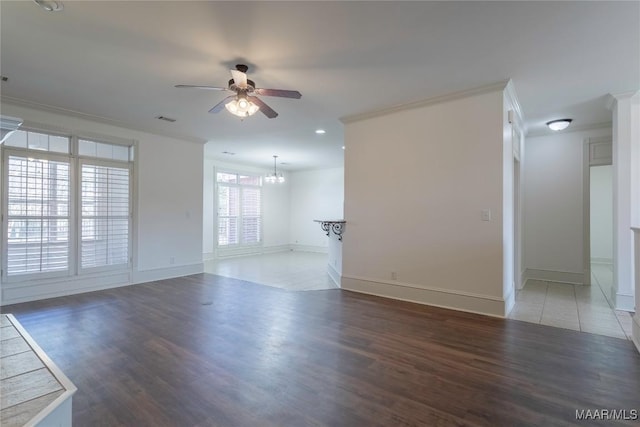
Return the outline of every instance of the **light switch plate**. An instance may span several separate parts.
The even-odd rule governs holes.
[[[489,209],[483,209],[481,212],[481,220],[484,221],[491,221],[491,210]]]

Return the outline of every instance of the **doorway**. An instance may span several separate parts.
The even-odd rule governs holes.
[[[513,288],[514,286],[514,291],[520,290],[522,286],[521,247],[521,199],[520,194],[521,190],[520,185],[520,163],[519,158],[514,157],[514,178],[513,176],[514,190],[513,195],[514,209],[513,234],[514,238],[513,257],[514,279]]]
[[[596,271],[602,276],[606,288],[603,292],[610,303],[612,292],[615,292],[613,281],[613,194],[612,167],[612,141],[610,137],[601,137],[599,138],[588,138],[584,140],[583,159],[583,259],[584,273],[583,284],[588,285],[600,285],[593,273],[592,263],[596,267]],[[611,264],[611,278],[608,279],[606,264]]]
[[[590,183],[589,187],[590,197],[590,258],[591,280],[592,285],[599,285],[612,308],[612,302],[613,274],[613,194],[612,165],[602,165],[590,166]]]

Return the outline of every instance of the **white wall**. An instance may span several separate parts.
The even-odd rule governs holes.
[[[503,181],[504,137],[503,87],[486,92],[374,116],[345,121],[345,217],[348,221],[343,240],[343,288],[368,293],[496,315],[505,315],[503,260],[503,191],[511,190]],[[490,209],[493,220],[486,222],[481,220],[482,209]]]
[[[563,281],[583,283],[583,145],[585,138],[607,136],[611,135],[611,128],[604,128],[587,131],[565,132],[549,135],[526,138],[525,145],[526,152],[524,192],[524,264],[527,276]]]
[[[295,248],[319,251],[326,251],[329,241],[327,236],[321,229],[319,224],[312,221],[319,219],[343,219],[344,191],[344,168],[327,169],[295,172],[291,174],[291,205],[290,230],[290,242]]]
[[[203,145],[195,143],[123,128],[56,113],[2,103],[2,114],[23,118],[25,125],[35,124],[73,134],[98,135],[138,141],[136,191],[138,200],[135,206],[137,213],[133,270],[131,275],[108,278],[101,276],[90,279],[68,278],[55,284],[39,283],[27,283],[20,289],[9,290],[6,285],[3,294],[3,304],[120,285],[202,272],[202,204],[203,172],[202,167]]]
[[[603,166],[595,166],[590,168],[590,236],[591,260],[594,262],[600,262],[611,263],[613,256],[613,196],[612,165],[605,165]]]

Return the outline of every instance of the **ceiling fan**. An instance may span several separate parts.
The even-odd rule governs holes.
[[[256,96],[258,95],[300,99],[302,95],[298,91],[288,90],[256,88],[255,83],[247,78],[247,74],[248,66],[241,64],[237,64],[235,70],[230,70],[232,77],[228,83],[228,87],[201,86],[195,85],[175,85],[176,88],[191,88],[211,90],[235,92],[235,95],[230,95],[210,109],[208,113],[219,113],[224,107],[231,113],[242,118],[250,116],[260,111],[266,116],[271,119],[277,117],[278,113]]]

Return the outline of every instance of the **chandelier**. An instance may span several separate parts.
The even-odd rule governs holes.
[[[277,155],[273,155],[274,161],[274,169],[273,173],[268,173],[264,180],[268,183],[284,183],[285,179],[282,173],[278,174],[276,162],[278,157]]]

